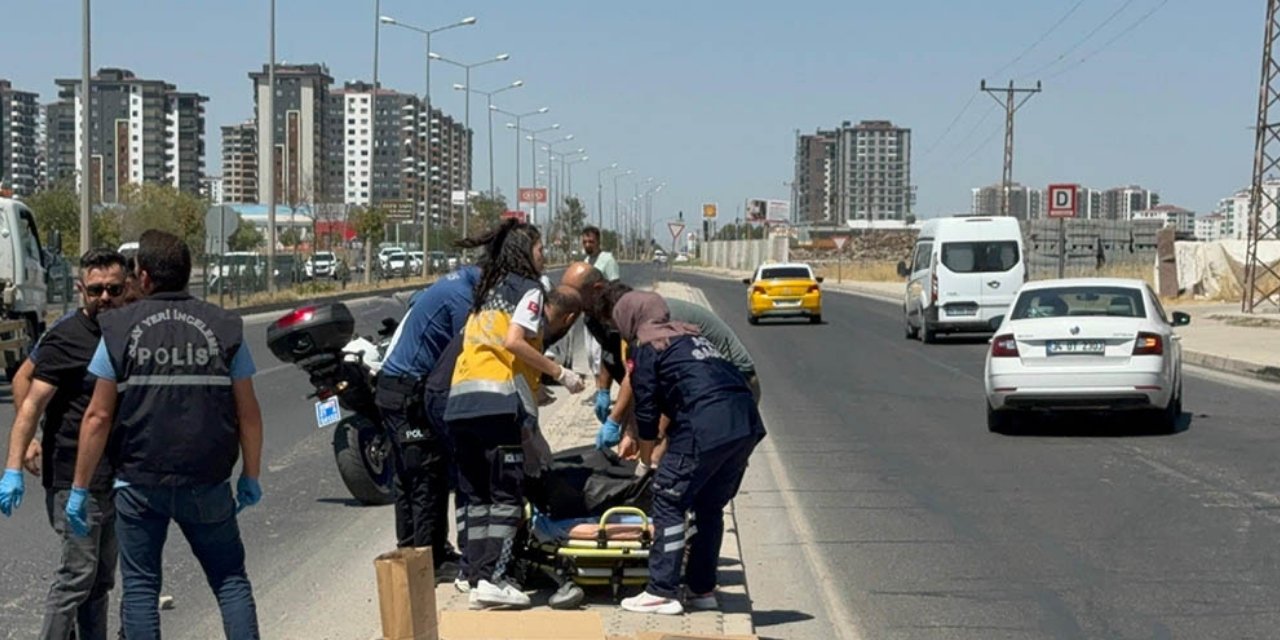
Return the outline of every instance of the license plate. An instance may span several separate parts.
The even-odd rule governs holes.
[[[960,316],[967,317],[976,316],[978,309],[975,307],[950,307],[946,309],[947,316]]]
[[[1069,340],[1067,341],[1051,341],[1047,342],[1047,354],[1051,356],[1058,355],[1100,355],[1105,353],[1106,347],[1106,342],[1099,340]]]
[[[797,307],[801,305],[801,300],[775,300],[773,304],[776,307]]]
[[[324,428],[337,423],[341,420],[341,411],[339,405],[338,398],[335,396],[316,403],[315,407],[317,424],[319,428]]]

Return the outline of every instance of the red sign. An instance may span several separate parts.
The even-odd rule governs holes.
[[[668,222],[668,227],[673,239],[673,251],[674,249],[674,243],[678,241],[678,237],[685,230],[685,224],[678,222]]]
[[[1048,218],[1074,218],[1078,216],[1078,185],[1072,184],[1057,184],[1048,186],[1047,194],[1049,199],[1047,214]]]
[[[547,202],[548,196],[546,188],[520,188],[518,192],[518,202],[522,203],[543,204]]]
[[[526,213],[523,211],[507,211],[499,216],[503,219],[515,219],[522,223],[526,222]]]

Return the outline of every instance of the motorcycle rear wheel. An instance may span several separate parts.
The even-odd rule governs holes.
[[[343,421],[335,427],[333,442],[334,455],[340,476],[351,495],[364,505],[385,505],[393,502],[393,461],[391,457],[391,445],[384,431],[377,425],[358,419]]]

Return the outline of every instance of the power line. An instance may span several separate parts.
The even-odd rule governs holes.
[[[1078,67],[1087,61],[1105,50],[1145,22],[1168,3],[1170,0],[1163,0],[1154,6],[1126,28],[1118,33],[1098,48],[1071,64],[1061,69],[1050,75],[1048,79],[1052,80]]]
[[[1135,0],[1125,0],[1120,6],[1105,19],[1074,44],[1051,61],[1038,68],[1023,78],[1042,75],[1042,73],[1060,62],[1088,41],[1095,35],[1113,21],[1132,4]]]
[[[1001,133],[1002,127],[997,127],[992,130],[991,134],[976,147],[963,159],[957,164],[957,169],[961,168],[970,160],[991,143],[997,135]]]
[[[1025,57],[1029,53],[1042,43],[1059,27],[1069,18],[1074,14],[1079,7],[1083,4],[1084,0],[1079,0],[1035,41],[1020,53],[1011,61],[1007,63],[995,72],[988,75],[991,77],[1000,76],[1006,70],[1015,65]]]
[[[977,94],[971,94],[970,98],[955,117],[951,121],[940,136],[924,151],[923,156],[927,156],[931,154],[934,149],[943,141],[976,99]]]
[[[964,147],[973,137],[981,127],[998,108],[993,104],[988,106],[987,110],[975,125],[969,131],[953,149],[953,151],[957,151]]]

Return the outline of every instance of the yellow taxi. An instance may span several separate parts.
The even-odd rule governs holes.
[[[747,305],[749,322],[756,325],[763,317],[807,317],[814,325],[822,322],[822,293],[819,285],[824,278],[815,276],[811,267],[802,263],[767,263],[758,267],[752,278],[745,278],[741,281],[749,286]]]

